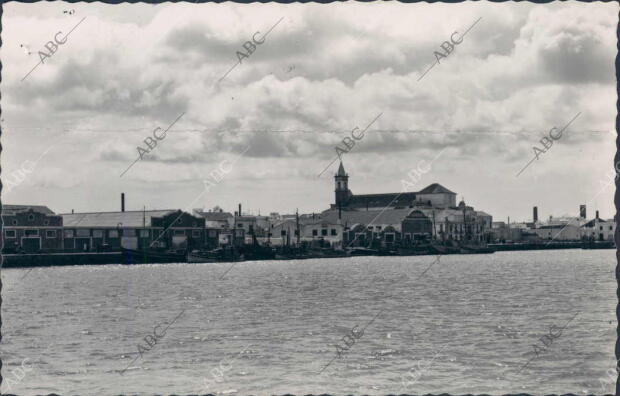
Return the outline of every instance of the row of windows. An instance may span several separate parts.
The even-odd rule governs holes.
[[[13,226],[17,226],[18,225],[18,221],[15,219],[14,218],[11,222],[11,223]],[[44,220],[43,223],[44,226],[48,226],[50,224],[49,220]],[[29,215],[28,218],[29,221],[34,221],[34,217],[33,215]]]
[[[74,232],[74,230],[64,230],[64,238],[85,237],[90,237],[90,230],[84,229],[79,229]],[[148,238],[150,235],[150,230],[123,229],[123,236],[136,236],[136,231],[139,231],[139,236],[143,238]],[[39,236],[39,229],[24,229],[24,236]],[[92,238],[103,238],[104,230],[92,230]],[[5,238],[16,238],[16,230],[5,230]],[[57,234],[56,230],[46,230],[45,234],[46,238],[56,238]],[[108,238],[119,238],[119,230],[108,230]],[[185,230],[174,230],[173,235],[178,236],[182,236],[186,235]],[[192,230],[191,236],[198,239],[201,235],[200,230]],[[208,235],[211,237],[216,237],[218,233],[214,230],[209,230]],[[155,230],[155,236],[161,235],[162,230]]]
[[[28,237],[33,236],[39,236],[39,230],[34,229],[34,230],[25,229],[24,236]],[[5,237],[8,238],[16,238],[16,230],[5,230]],[[56,234],[56,230],[46,230],[45,234],[46,238],[56,238],[57,232]]]
[[[337,230],[332,228],[330,231],[330,235],[332,236],[336,236],[337,234]],[[327,236],[328,234],[328,230],[326,229],[322,229],[321,231],[321,235],[323,236]],[[312,231],[312,235],[314,236],[318,236],[318,231],[317,229],[313,229]]]
[[[334,236],[338,236],[337,231],[336,229],[327,230],[329,229],[323,229],[321,230],[321,234],[322,236],[326,236],[328,235],[328,231],[330,231],[330,235]],[[312,231],[312,235],[314,236],[318,236],[319,231],[317,229],[313,229]],[[287,235],[287,231],[285,230],[281,230],[280,233],[281,236],[285,236]],[[297,236],[298,234],[298,230],[294,230],[294,235]],[[273,236],[273,234],[269,232],[269,236]]]

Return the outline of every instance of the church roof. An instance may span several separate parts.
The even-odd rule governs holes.
[[[342,161],[340,161],[340,163],[338,171],[336,175],[337,176],[347,176],[343,166]]]
[[[408,208],[404,209],[390,209],[382,211],[341,211],[342,220],[341,218],[342,225],[346,223],[349,225],[360,224],[368,225],[371,224],[375,225],[394,224],[400,224],[405,217],[415,209]],[[321,218],[332,223],[337,223],[339,214],[337,210],[329,210],[321,213]]]
[[[437,183],[433,183],[417,193],[420,194],[434,194],[445,193],[456,194],[441,185]]]
[[[409,192],[405,193],[395,193],[375,194],[353,195],[347,202],[347,207],[352,208],[363,208],[370,207],[368,208],[385,207],[409,207],[415,201],[416,193]]]

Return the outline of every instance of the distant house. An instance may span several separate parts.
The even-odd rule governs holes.
[[[607,220],[596,218],[587,222],[581,227],[584,237],[590,240],[603,241],[613,241],[616,227],[616,223],[613,219]]]
[[[246,235],[252,235],[253,233],[257,236],[265,236],[270,223],[270,218],[266,216],[248,215],[239,216],[239,215],[234,216],[234,228],[243,229]]]
[[[3,205],[2,210],[3,229],[2,240],[2,251],[5,253],[14,253],[19,252],[32,253],[61,250],[63,248],[62,239],[63,218],[57,215],[46,206],[32,205]]]
[[[86,251],[105,249],[117,249],[121,247],[129,249],[156,248],[179,249],[190,249],[203,247],[206,241],[205,219],[190,214],[179,210],[150,210],[146,211],[134,211],[75,213],[61,214],[64,225],[64,246],[65,250]]]
[[[194,215],[205,218],[205,224],[206,228],[227,229],[234,227],[234,217],[231,213],[227,212],[223,212],[222,210],[217,211],[213,211],[203,212],[205,211],[194,209]]]
[[[534,232],[543,240],[566,241],[574,241],[581,240],[582,235],[582,231],[580,226],[569,224],[562,225],[560,224],[555,224],[553,225],[542,225],[532,230]]]

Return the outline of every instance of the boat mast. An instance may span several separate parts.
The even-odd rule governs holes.
[[[300,244],[300,235],[299,220],[298,207],[296,210],[296,221],[297,239],[297,245],[299,248]]]

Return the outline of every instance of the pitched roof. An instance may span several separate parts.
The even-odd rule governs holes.
[[[134,227],[139,228],[144,226],[151,227],[151,217],[161,217],[177,211],[178,210],[149,210],[145,211],[106,212],[80,213],[60,214],[63,218],[63,225],[66,227],[118,227],[120,222],[123,227]]]
[[[361,208],[372,207],[374,208],[379,207],[383,208],[388,207],[407,207],[413,204],[416,197],[416,193],[410,192],[405,193],[395,193],[375,194],[353,195],[347,202],[346,206],[350,208]]]
[[[390,209],[378,211],[342,211],[341,213],[342,219],[341,220],[342,224],[348,223],[350,225],[358,223],[367,225],[370,224],[378,225],[389,224],[400,224],[402,221],[408,214],[417,209],[407,208],[405,209]],[[329,222],[336,223],[338,222],[338,210],[329,210],[322,213],[321,217]]]
[[[2,214],[9,215],[16,214],[14,213],[27,211],[31,209],[35,212],[42,213],[48,215],[54,215],[55,213],[50,209],[46,206],[40,205],[10,205],[6,204],[2,206]]]
[[[437,183],[434,183],[419,191],[418,194],[434,194],[445,193],[456,194],[441,185]]]
[[[483,211],[473,211],[477,214],[475,215],[482,216],[486,216],[491,217],[493,216]]]
[[[594,218],[581,226],[583,227],[590,228],[595,227],[597,220],[599,224],[609,222],[609,221],[604,220],[599,218],[599,219]]]

